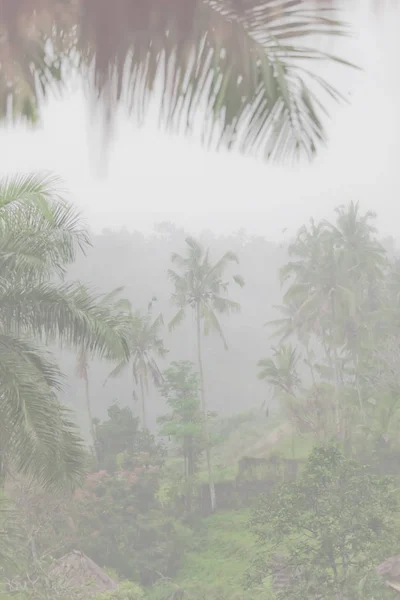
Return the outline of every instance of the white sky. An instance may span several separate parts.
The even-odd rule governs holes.
[[[107,166],[99,169],[99,149],[88,116],[88,105],[79,91],[52,102],[44,109],[42,126],[33,132],[24,128],[0,130],[0,169],[2,175],[15,171],[52,170],[64,178],[73,199],[81,208],[92,229],[99,231],[105,227],[151,230],[154,222],[170,220],[196,233],[205,227],[224,234],[244,227],[249,233],[264,235],[271,240],[282,239],[282,230],[287,228],[287,236],[310,217],[328,216],[333,207],[352,199],[360,201],[364,208],[377,210],[382,233],[398,237],[400,214],[400,140],[400,73],[398,60],[400,55],[400,10],[377,23],[372,14],[357,21],[356,35],[353,40],[335,48],[336,52],[364,67],[364,73],[342,69],[331,72],[336,84],[351,100],[351,105],[334,109],[328,128],[330,139],[315,161],[292,169],[269,165],[235,154],[206,152],[195,139],[171,137],[158,130],[155,121],[150,118],[140,130],[126,118],[120,120],[115,131],[115,138],[108,150]]]

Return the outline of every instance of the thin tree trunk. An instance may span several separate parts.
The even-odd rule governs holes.
[[[339,360],[337,351],[337,347],[334,338],[331,342],[331,347],[333,350],[334,360],[335,382],[335,401],[336,419],[336,423],[338,438],[341,439],[342,437],[341,408],[340,403],[340,395],[339,391],[341,380],[339,372]],[[337,327],[336,326],[336,315],[335,304],[333,295],[331,295],[331,304],[332,318],[333,328]]]
[[[211,459],[211,453],[209,445],[209,439],[207,421],[207,408],[205,396],[204,381],[203,365],[202,361],[201,340],[200,313],[200,308],[197,303],[196,310],[197,345],[198,362],[199,368],[200,381],[201,403],[203,415],[203,429],[206,446],[206,459],[208,476],[210,495],[211,511],[215,513],[216,507],[216,498],[215,487],[213,479]]]
[[[314,365],[312,364],[310,351],[309,347],[309,343],[308,342],[305,344],[307,357],[308,365],[310,370],[312,381],[314,388],[316,388],[316,381],[314,369]]]
[[[139,379],[140,385],[141,399],[142,419],[142,424],[143,430],[147,430],[147,419],[146,415],[145,396],[144,387],[142,375],[140,375]]]
[[[89,381],[87,373],[84,377],[86,407],[89,421],[90,425],[90,432],[92,440],[93,450],[96,461],[98,464],[98,456],[96,444],[96,434],[93,420],[93,416],[91,406],[90,396]]]

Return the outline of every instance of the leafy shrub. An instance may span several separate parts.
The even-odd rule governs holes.
[[[123,471],[113,474],[103,471],[89,475],[85,487],[76,494],[75,502],[76,522],[81,538],[81,549],[101,566],[115,569],[121,577],[137,581],[142,585],[152,585],[161,575],[173,576],[178,568],[183,548],[179,527],[175,520],[163,511],[157,496],[159,485],[159,470],[155,467],[138,467],[133,471]]]

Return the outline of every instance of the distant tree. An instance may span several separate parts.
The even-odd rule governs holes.
[[[382,305],[382,293],[384,277],[387,267],[387,260],[384,249],[377,239],[374,223],[375,216],[372,212],[361,213],[358,203],[351,202],[347,207],[337,207],[335,222],[323,220],[317,223],[311,220],[309,226],[303,226],[289,248],[290,260],[280,271],[282,281],[287,287],[283,301],[287,316],[285,320],[276,322],[283,337],[295,334],[306,348],[308,361],[315,384],[315,368],[310,351],[311,337],[322,348],[325,363],[323,367],[325,379],[330,371],[329,379],[334,383],[334,395],[337,436],[342,437],[347,426],[346,422],[348,411],[343,403],[350,372],[352,372],[352,384],[356,390],[360,414],[365,416],[364,397],[361,378],[361,367],[365,350],[374,343],[373,336],[377,328],[377,313]]]
[[[93,451],[97,460],[96,441],[96,434],[93,417],[90,394],[89,383],[89,371],[90,353],[87,344],[82,343],[77,356],[76,369],[78,377],[84,382],[85,390],[85,400],[91,439]],[[114,318],[113,313],[121,313],[126,306],[127,301],[118,299],[118,295],[122,292],[123,288],[119,287],[109,293],[105,294],[100,298],[99,303],[102,307],[107,308],[112,318]],[[111,346],[108,350],[107,357],[108,361],[117,360],[121,355],[118,346],[114,350]]]
[[[211,331],[217,332],[221,339],[226,349],[229,349],[217,315],[240,311],[240,304],[231,300],[226,296],[230,283],[222,278],[230,263],[238,263],[238,257],[232,252],[227,252],[215,263],[211,262],[209,250],[204,249],[200,243],[192,237],[186,238],[187,252],[185,256],[177,254],[172,254],[172,263],[177,266],[177,271],[170,269],[168,275],[175,288],[172,297],[174,304],[178,307],[178,311],[168,326],[172,330],[184,320],[188,308],[193,311],[196,323],[197,351],[200,380],[200,389],[203,418],[204,435],[206,442],[206,456],[210,490],[211,507],[214,511],[216,506],[215,489],[212,474],[211,456],[207,426],[207,406],[205,392],[202,352],[202,332],[205,336]],[[233,275],[233,281],[242,287],[245,283],[241,275]]]
[[[290,583],[278,593],[277,598],[299,600],[307,598],[330,600],[342,600],[352,598],[379,597],[368,595],[376,582],[374,577],[375,567],[397,547],[399,540],[396,525],[399,508],[392,480],[371,475],[366,468],[355,461],[346,458],[336,446],[318,446],[312,452],[298,482],[280,485],[270,494],[261,498],[252,515],[251,528],[258,538],[260,554],[256,562],[258,567],[263,563],[262,571],[255,574],[253,582],[259,582],[261,578],[273,574],[265,565],[271,564],[271,548],[284,548],[284,559],[291,576]]]
[[[301,385],[301,380],[297,370],[300,357],[296,349],[289,345],[282,344],[279,348],[273,350],[273,356],[263,359],[258,362],[259,371],[258,378],[267,382],[272,388],[275,398],[283,402],[286,408],[293,406],[293,402],[297,400],[297,393]],[[293,425],[292,438],[292,451],[294,456],[294,444],[295,428]]]
[[[72,512],[79,534],[80,548],[99,564],[116,570],[119,576],[150,586],[161,577],[173,577],[179,565],[183,549],[179,534],[180,530],[179,524],[164,511],[158,497],[160,478],[160,470],[151,464],[131,468],[126,468],[116,473],[98,472],[89,474],[85,486],[76,492],[72,508]]]
[[[266,381],[273,389],[275,394],[284,393],[294,396],[297,390],[301,384],[301,380],[298,374],[297,369],[300,358],[296,349],[289,345],[282,345],[278,348],[273,350],[273,356],[263,359],[258,362],[259,371],[258,378]]]
[[[163,452],[161,445],[156,442],[154,437],[148,431],[140,429],[139,419],[134,417],[129,407],[120,407],[116,402],[108,408],[108,420],[96,423],[96,443],[99,469],[104,469],[112,473],[120,469],[141,466],[143,461],[153,465],[160,464]]]
[[[187,361],[173,362],[171,367],[164,371],[164,380],[161,391],[171,412],[159,418],[160,428],[160,435],[172,437],[178,450],[179,455],[183,457],[186,505],[188,511],[191,510],[192,487],[199,460],[204,450],[205,445],[204,441],[203,420],[199,395],[199,381],[198,374],[193,371],[193,364]]]
[[[142,427],[147,430],[146,401],[146,395],[148,391],[150,377],[156,386],[160,386],[162,382],[162,374],[159,368],[156,358],[164,358],[168,352],[164,345],[164,341],[160,335],[160,330],[164,323],[163,318],[161,314],[153,320],[152,313],[152,302],[149,303],[147,314],[143,315],[138,311],[134,313],[130,308],[129,315],[129,321],[127,327],[127,339],[129,351],[129,357],[121,361],[112,371],[107,378],[119,376],[130,365],[135,385],[139,387],[142,416]],[[134,398],[138,397],[134,388],[133,393]]]

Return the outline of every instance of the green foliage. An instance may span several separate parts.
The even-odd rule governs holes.
[[[216,514],[199,523],[195,529],[193,545],[185,553],[182,565],[174,581],[180,588],[184,589],[187,596],[193,600],[202,600],[206,598],[213,600],[241,600],[246,597],[243,587],[243,577],[256,550],[255,544],[256,539],[248,527],[249,514],[245,511],[235,511]]]
[[[248,576],[251,582],[259,583],[272,572],[267,562],[272,558],[271,544],[281,549],[284,542],[285,560],[290,567],[291,584],[283,589],[278,597],[298,599],[321,594],[325,599],[341,597],[359,598],[358,590],[362,581],[364,593],[368,593],[368,579],[378,564],[393,551],[399,541],[396,531],[396,518],[398,514],[398,505],[391,479],[374,476],[362,465],[345,457],[336,446],[319,446],[314,449],[298,482],[278,486],[271,495],[261,498],[251,517],[251,529],[259,539],[260,559],[255,565],[265,564],[263,569],[256,568],[255,574]],[[263,558],[263,547],[266,542],[268,546]]]
[[[226,252],[215,264],[211,262],[209,250],[204,248],[200,242],[191,237],[186,238],[187,250],[186,257],[176,253],[172,255],[172,261],[178,268],[177,272],[169,268],[168,275],[175,288],[172,297],[174,304],[178,307],[178,311],[170,323],[168,328],[173,329],[181,323],[186,315],[186,309],[190,308],[196,313],[196,317],[202,322],[205,336],[212,331],[217,332],[227,349],[228,346],[223,331],[216,314],[227,314],[240,311],[240,304],[231,300],[226,296],[230,285],[223,278],[230,264],[239,262],[235,252]],[[234,275],[232,280],[243,288],[244,280],[240,275]]]
[[[105,471],[89,474],[84,488],[76,492],[74,509],[76,524],[79,531],[83,551],[93,558],[99,565],[113,568],[123,577],[135,580],[144,585],[150,585],[162,575],[173,575],[178,567],[182,551],[179,526],[163,511],[157,496],[159,484],[159,470],[157,466],[135,467],[132,471],[125,470],[114,474],[109,474]]]
[[[123,358],[112,371],[107,378],[119,376],[125,370],[130,366],[135,384],[139,389],[142,414],[142,427],[147,430],[146,405],[146,392],[148,392],[149,380],[151,378],[156,386],[160,386],[162,382],[162,375],[156,360],[158,358],[164,358],[168,352],[160,335],[160,330],[164,323],[162,315],[153,320],[151,311],[152,305],[151,301],[146,315],[142,315],[139,311],[133,312],[131,306],[129,306],[127,318],[127,338],[129,354]],[[133,392],[134,398],[137,399],[136,388]]]
[[[111,590],[107,592],[101,594],[97,594],[94,598],[94,600],[143,600],[145,597],[144,591],[135,583],[131,581],[121,581],[118,586],[117,590]]]
[[[199,460],[204,449],[204,442],[203,419],[199,397],[199,381],[197,373],[193,371],[194,365],[188,361],[175,362],[164,372],[161,392],[171,412],[167,415],[161,417],[157,420],[161,424],[160,435],[172,437],[178,450],[178,454],[183,457],[184,465],[184,476],[187,483],[193,478],[197,470]]]
[[[52,343],[63,343],[76,348],[84,344],[90,352],[105,357],[111,349],[121,357],[127,354],[121,319],[108,307],[101,305],[98,298],[80,283],[64,283],[62,279],[68,267],[89,243],[88,234],[81,224],[79,214],[60,196],[58,180],[54,177],[29,175],[0,180],[0,268],[2,275],[0,283],[0,376],[2,391],[0,406],[0,435],[1,441],[0,484],[9,469],[37,478],[44,485],[60,486],[76,482],[82,474],[85,457],[84,446],[70,414],[57,400],[57,393],[64,383],[62,374],[54,359],[41,345]]]
[[[138,466],[143,466],[143,462],[154,465],[162,463],[163,448],[148,431],[144,431],[139,428],[139,420],[134,417],[129,407],[120,407],[116,402],[108,408],[108,420],[96,424],[96,445],[99,469],[113,472],[124,469],[132,469]]]

